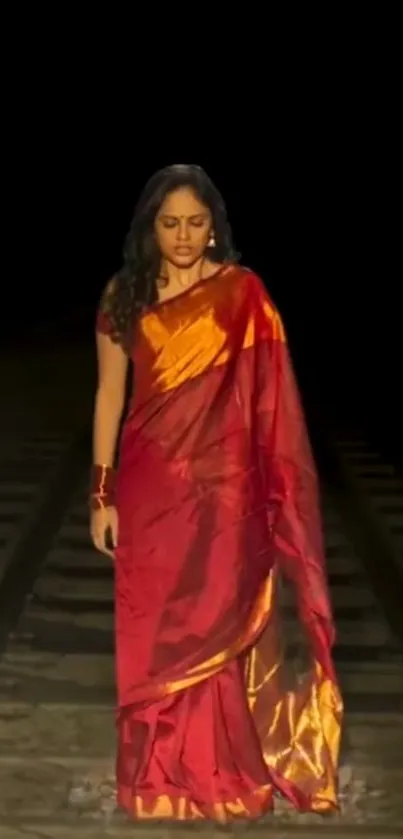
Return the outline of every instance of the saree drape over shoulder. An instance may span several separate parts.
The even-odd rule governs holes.
[[[256,274],[230,264],[214,276],[191,287],[181,295],[149,309],[139,318],[133,350],[135,389],[121,438],[117,494],[119,529],[115,579],[118,712],[117,800],[137,818],[227,820],[260,816],[272,807],[275,792],[285,796],[297,809],[324,812],[337,808],[337,769],[342,713],[342,705],[331,655],[334,633],[324,561],[317,478],[280,316]],[[108,317],[100,310],[97,329],[108,332]]]

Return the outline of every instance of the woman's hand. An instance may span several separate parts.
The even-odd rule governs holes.
[[[91,512],[90,527],[91,539],[96,549],[114,559],[114,550],[117,546],[118,536],[118,516],[116,507],[112,506],[108,506]],[[112,544],[113,550],[109,545]]]

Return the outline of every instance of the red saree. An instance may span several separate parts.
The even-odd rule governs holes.
[[[237,266],[225,266],[218,274],[144,313],[138,325],[134,349],[135,391],[122,434],[118,480],[119,543],[116,553],[116,635],[118,714],[117,786],[119,803],[136,818],[185,820],[203,818],[225,821],[237,818],[256,818],[272,808],[274,792],[284,795],[299,810],[329,811],[337,808],[337,771],[342,705],[331,656],[334,631],[324,566],[317,480],[280,317],[256,274]],[[108,316],[99,312],[98,330],[108,332]],[[298,668],[296,650],[304,650],[305,666]]]

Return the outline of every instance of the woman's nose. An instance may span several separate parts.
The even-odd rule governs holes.
[[[187,221],[181,219],[180,222],[178,229],[178,239],[181,241],[185,241],[189,239],[189,229]]]

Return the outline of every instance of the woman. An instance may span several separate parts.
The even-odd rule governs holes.
[[[157,173],[147,185],[137,207],[127,241],[123,267],[106,290],[97,319],[99,381],[95,406],[91,529],[94,546],[115,558],[115,577],[118,714],[117,790],[119,804],[136,818],[185,820],[203,818],[219,821],[260,817],[272,808],[274,793],[286,797],[296,809],[323,812],[337,808],[336,780],[342,707],[331,656],[334,633],[325,573],[316,477],[281,319],[257,275],[238,265],[222,199],[204,171],[194,166],[172,166]],[[117,475],[113,469],[116,441],[124,403],[128,359],[134,362],[134,392],[123,426]],[[296,666],[295,645],[305,653],[305,668]],[[290,592],[297,608],[290,619]]]

